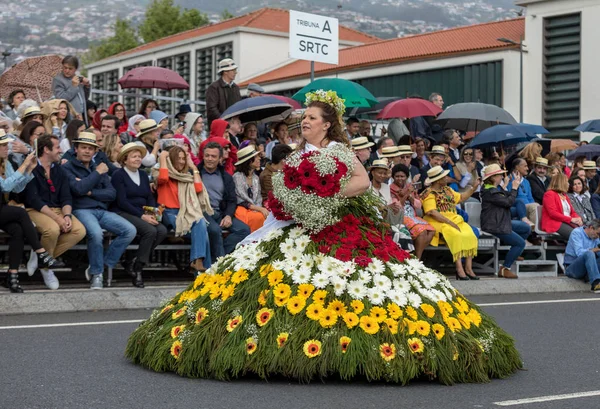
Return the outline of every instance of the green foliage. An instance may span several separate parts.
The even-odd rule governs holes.
[[[140,24],[138,31],[140,36],[145,42],[149,42],[187,30],[199,27],[208,23],[208,17],[195,9],[186,9],[182,11],[179,6],[175,6],[173,0],[153,0],[146,10],[144,21]]]
[[[115,33],[113,36],[103,40],[97,44],[91,46],[89,51],[81,57],[82,62],[84,66],[88,64],[111,56],[136,47],[140,44],[136,34],[135,29],[128,20],[117,18],[114,27]]]
[[[220,17],[221,21],[233,18],[234,17],[235,17],[228,9],[224,9],[221,14]]]

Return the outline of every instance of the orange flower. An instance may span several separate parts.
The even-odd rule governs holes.
[[[182,343],[178,340],[176,341],[174,341],[172,345],[170,350],[171,354],[175,359],[179,359],[182,349]]]
[[[304,343],[303,350],[306,356],[310,358],[313,358],[321,354],[321,342],[317,340],[309,340]]]
[[[351,338],[346,336],[342,336],[340,339],[340,344],[342,351],[342,353],[346,354],[349,345],[351,341]]]
[[[410,349],[412,353],[421,353],[424,349],[424,345],[422,341],[418,338],[411,338],[407,340],[409,348]]]
[[[242,316],[237,316],[229,320],[228,321],[227,326],[227,330],[228,332],[232,332],[236,328],[243,322],[243,320]]]
[[[205,308],[199,308],[196,314],[195,321],[196,324],[198,324],[202,322],[208,315],[209,313],[207,309]]]
[[[289,333],[285,332],[278,334],[277,338],[277,342],[278,348],[280,348],[284,346],[287,341],[289,337]]]
[[[246,351],[248,355],[252,355],[256,350],[257,348],[257,344],[254,339],[254,338],[251,337],[246,340]]]
[[[180,333],[182,331],[185,329],[185,325],[181,325],[177,326],[174,326],[171,330],[171,336],[172,338],[176,338]]]
[[[262,308],[257,312],[256,317],[257,324],[261,327],[267,324],[273,316],[274,312],[272,309],[266,308]]]
[[[380,345],[379,352],[380,350],[380,355],[384,360],[388,362],[394,359],[396,355],[396,348],[394,344],[385,343]]]
[[[186,306],[184,306],[172,314],[172,319],[176,319],[184,315],[188,307]]]

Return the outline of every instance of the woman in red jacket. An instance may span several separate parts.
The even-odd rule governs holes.
[[[581,217],[575,211],[566,193],[569,187],[567,176],[560,172],[557,176],[553,177],[549,185],[548,190],[543,197],[542,208],[541,229],[549,233],[557,233],[562,236],[565,240],[568,240],[573,229],[583,225]]]

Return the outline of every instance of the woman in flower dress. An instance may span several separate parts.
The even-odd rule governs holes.
[[[265,224],[231,254],[219,259],[182,292],[156,310],[130,337],[125,354],[134,362],[157,371],[172,371],[184,376],[226,380],[252,373],[264,378],[280,375],[304,381],[331,375],[347,380],[358,377],[404,384],[415,378],[426,377],[448,384],[459,382],[485,382],[494,377],[506,377],[522,366],[512,338],[496,325],[494,321],[457,292],[446,278],[412,258],[393,241],[389,228],[375,208],[380,199],[368,191],[369,183],[366,172],[349,147],[339,119],[344,110],[343,102],[334,92],[322,90],[307,94],[307,109],[302,122],[303,143],[286,161],[283,171],[273,176],[273,192],[268,201],[271,214]]]

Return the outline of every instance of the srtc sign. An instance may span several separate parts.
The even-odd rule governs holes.
[[[290,10],[290,57],[293,58],[321,62],[331,64],[338,64],[339,38],[339,29],[338,20],[334,18],[311,14]]]

